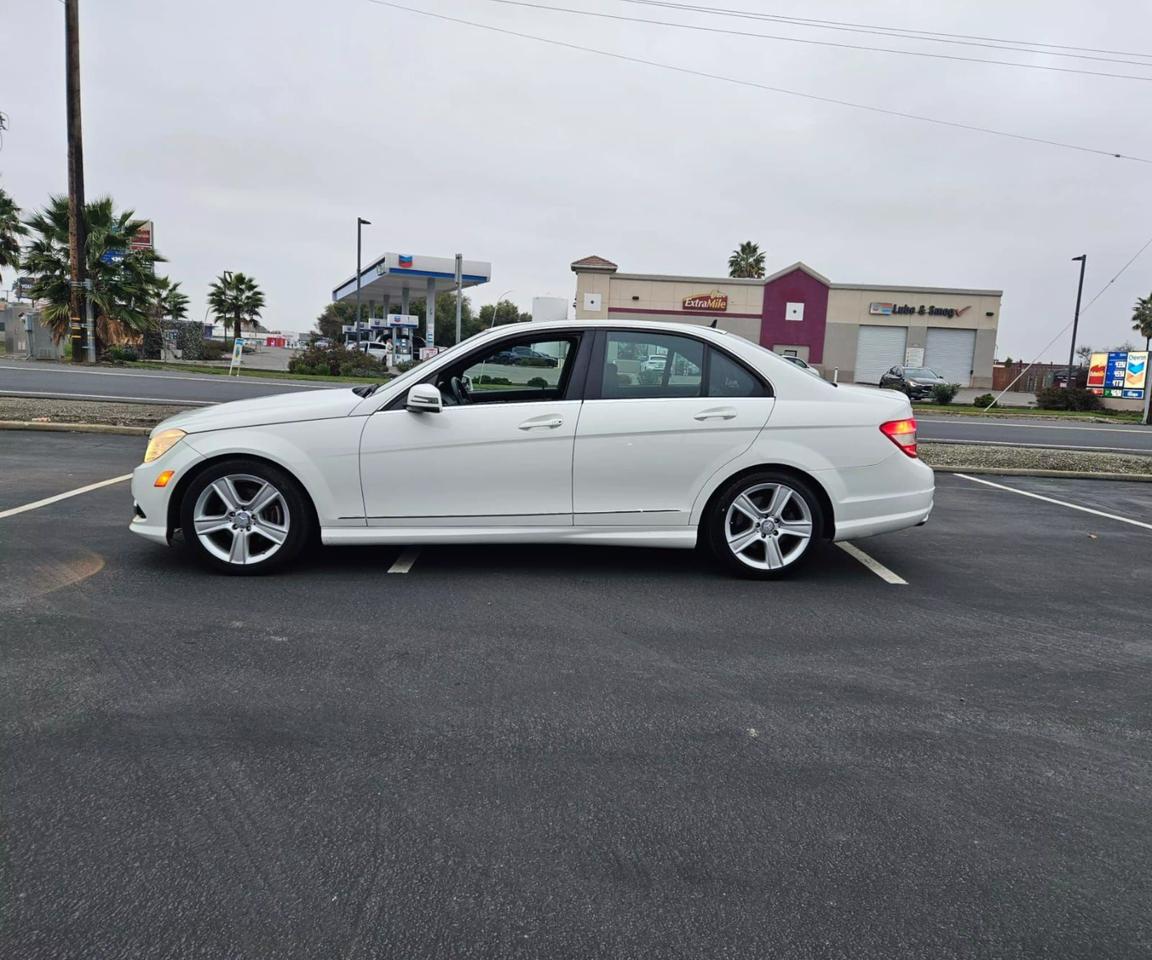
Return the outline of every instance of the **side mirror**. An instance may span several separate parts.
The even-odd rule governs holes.
[[[406,408],[409,412],[418,413],[441,413],[443,408],[443,401],[439,389],[432,383],[422,383],[414,386],[408,391],[406,402]]]

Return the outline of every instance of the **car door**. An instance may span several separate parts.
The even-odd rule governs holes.
[[[571,525],[573,441],[579,413],[583,377],[575,374],[581,339],[577,332],[557,332],[490,344],[435,375],[445,404],[441,413],[407,411],[403,396],[370,417],[361,436],[360,465],[366,517],[368,526]],[[509,346],[519,344],[539,350],[549,360],[509,363]]]
[[[879,385],[882,388],[898,387],[902,386],[903,376],[902,368],[898,366],[893,366],[880,378]]]
[[[770,416],[773,404],[771,386],[729,354],[688,335],[622,330],[600,331],[591,357],[587,391],[576,434],[573,474],[574,521],[576,525],[672,525],[688,523],[693,503],[706,482],[718,469],[747,450]],[[664,362],[660,370],[648,369],[647,357],[662,353]]]

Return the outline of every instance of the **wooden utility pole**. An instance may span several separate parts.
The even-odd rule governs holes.
[[[69,248],[71,281],[69,307],[72,363],[82,363],[85,357],[85,335],[86,225],[81,110],[78,0],[65,0],[66,64],[66,89],[69,216]]]

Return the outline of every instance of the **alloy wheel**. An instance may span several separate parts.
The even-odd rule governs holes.
[[[248,565],[267,560],[279,550],[288,537],[291,519],[285,496],[276,486],[263,478],[246,474],[235,474],[219,477],[202,490],[195,503],[193,515],[195,534],[201,545],[214,557],[229,564]]]
[[[760,570],[778,570],[790,565],[802,556],[810,543],[813,533],[812,513],[804,496],[785,483],[762,483],[747,488],[735,497],[727,511],[724,523],[725,538],[732,555],[746,566]]]

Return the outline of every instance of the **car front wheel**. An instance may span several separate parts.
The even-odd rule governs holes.
[[[196,476],[185,491],[181,506],[181,523],[184,539],[202,563],[215,570],[238,575],[263,573],[284,565],[296,557],[307,540],[311,524],[311,511],[297,482],[283,470],[261,461],[237,459],[214,464]]]
[[[705,524],[707,541],[716,559],[730,572],[740,576],[763,579],[778,577],[797,567],[812,553],[823,528],[824,517],[820,501],[809,485],[789,474],[772,471],[763,471],[739,479],[728,485],[712,503]]]

